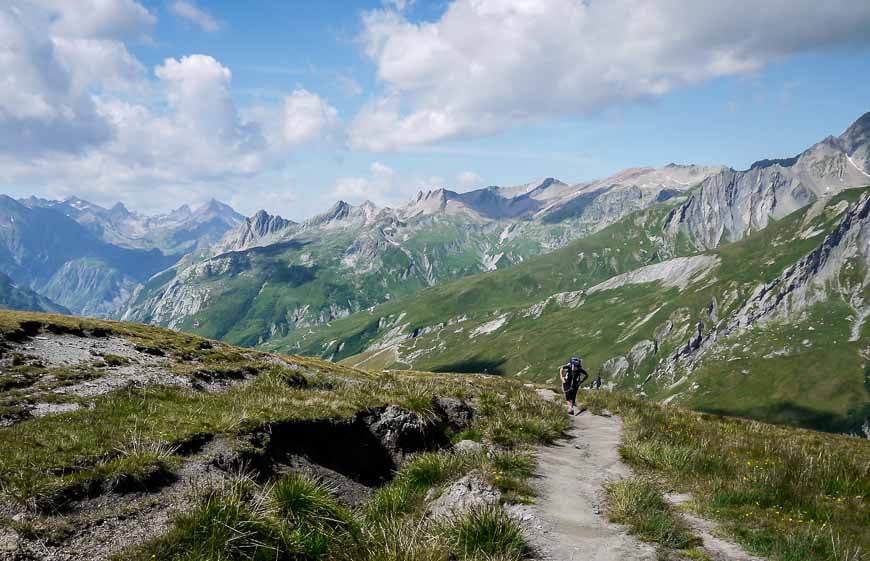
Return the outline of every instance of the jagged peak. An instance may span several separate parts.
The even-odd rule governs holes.
[[[128,209],[122,202],[119,201],[114,205],[108,210],[113,214],[128,215],[132,214]]]
[[[862,134],[867,135],[870,131],[870,110],[860,117],[847,128],[841,136],[840,138],[857,134]]]
[[[325,212],[314,216],[308,219],[304,223],[305,226],[311,226],[325,224],[346,219],[351,213],[354,207],[344,200],[338,200]]]
[[[851,154],[863,147],[862,151],[866,153],[870,148],[870,112],[867,112],[846,129],[838,139],[846,151]]]
[[[102,207],[91,202],[73,195],[63,198],[62,204],[73,208],[77,210],[83,210],[89,208],[99,210],[107,210]]]
[[[187,204],[182,204],[182,205],[172,211],[170,214],[190,214],[191,210],[190,206]]]
[[[232,224],[237,224],[244,221],[245,217],[240,214],[229,205],[214,198],[212,198],[196,209],[191,215],[196,217],[200,220],[207,219],[211,219],[215,217]]]

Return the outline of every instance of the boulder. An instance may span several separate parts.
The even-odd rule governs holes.
[[[501,497],[500,491],[489,484],[473,473],[462,478],[447,487],[440,496],[431,503],[427,511],[427,515],[436,519],[447,518],[458,515],[473,509],[498,505]]]

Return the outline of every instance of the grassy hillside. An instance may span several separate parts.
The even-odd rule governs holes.
[[[863,353],[869,342],[864,331],[853,341],[849,334],[856,310],[833,288],[825,300],[799,314],[736,333],[717,351],[706,354],[689,378],[681,379],[678,373],[659,374],[668,357],[689,343],[701,323],[704,336],[743,304],[759,285],[770,281],[818,246],[841,220],[847,204],[856,202],[863,190],[851,190],[829,201],[825,211],[804,209],[743,240],[704,254],[714,265],[684,288],[655,282],[631,283],[587,294],[589,288],[617,274],[691,253],[685,240],[663,239],[661,224],[669,208],[661,206],[632,216],[598,233],[553,253],[501,271],[479,275],[422,291],[411,299],[395,301],[332,323],[311,333],[295,333],[266,347],[328,357],[368,368],[410,368],[441,371],[485,371],[541,381],[553,381],[557,368],[569,355],[582,354],[590,371],[602,375],[604,383],[703,409],[836,431],[856,430],[870,414]],[[841,273],[839,284],[847,285],[859,273]]]
[[[472,471],[482,475],[510,501],[527,501],[530,491],[525,482],[534,466],[528,446],[556,439],[568,425],[560,407],[540,399],[531,388],[491,377],[404,373],[376,375],[319,360],[257,352],[149,326],[28,313],[0,312],[0,395],[4,421],[0,429],[0,540],[25,558],[103,558],[114,554],[119,559],[261,559],[288,558],[311,559],[441,559],[467,535],[460,527],[439,525],[421,529],[415,521],[433,498],[430,492]],[[462,559],[482,559],[487,552],[518,560],[524,548],[517,525],[500,511],[474,514],[513,538],[500,546],[472,540]],[[468,438],[488,443],[492,453],[452,454],[449,442]],[[111,383],[133,373],[141,375],[120,386]],[[407,541],[406,532],[414,526],[420,541]]]

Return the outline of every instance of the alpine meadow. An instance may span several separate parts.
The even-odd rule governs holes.
[[[870,98],[870,3],[859,0],[702,0],[352,0],[345,3],[203,0],[8,0],[0,5],[0,561],[870,561]]]

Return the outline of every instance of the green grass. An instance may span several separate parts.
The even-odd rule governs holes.
[[[631,478],[609,484],[606,488],[608,499],[608,515],[611,521],[628,525],[632,532],[644,540],[657,543],[664,547],[679,550],[688,549],[700,544],[700,540],[694,536],[680,517],[664,499],[661,492],[654,482],[643,478]]]
[[[207,491],[191,511],[179,515],[169,533],[124,554],[117,559],[181,559],[189,561],[220,559],[290,559],[352,561],[444,561],[451,552],[464,561],[514,561],[522,558],[526,548],[520,527],[497,505],[441,519],[425,518],[428,503],[452,482],[471,472],[497,486],[506,479],[512,482],[504,497],[505,502],[524,498],[519,491],[534,471],[535,463],[530,447],[542,443],[549,431],[533,433],[519,431],[511,441],[515,451],[496,448],[490,452],[462,453],[447,450],[419,453],[403,466],[391,482],[376,491],[370,500],[352,510],[338,504],[334,491],[322,482],[304,475],[292,474],[260,487],[247,478]],[[561,432],[568,426],[559,406],[542,400],[529,389],[515,383],[500,381],[491,387],[487,378],[471,379],[414,373],[386,376],[392,386],[404,380],[433,387],[434,380],[463,387],[455,392],[476,395],[479,402],[492,403],[501,399],[516,420],[510,426],[523,427],[533,417],[543,414],[553,432]],[[492,409],[482,408],[475,417],[473,428],[482,432],[495,421]],[[535,401],[543,402],[543,410]]]
[[[489,508],[475,509],[451,519],[442,525],[439,531],[444,534],[449,542],[462,559],[477,560],[489,560],[496,559],[503,561],[523,559],[526,547],[522,531],[518,524],[513,520],[499,507]]]
[[[580,395],[587,407],[608,408],[622,415],[626,427],[620,454],[642,475],[660,481],[670,489],[692,493],[700,514],[719,521],[727,532],[754,553],[779,561],[815,560],[824,561],[861,560],[870,552],[870,536],[866,531],[870,517],[870,441],[693,412],[681,408],[663,406],[607,392],[587,392]]]

